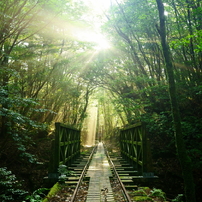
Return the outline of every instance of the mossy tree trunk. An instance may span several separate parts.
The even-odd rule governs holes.
[[[160,23],[159,32],[161,39],[161,43],[165,61],[166,67],[167,75],[169,86],[169,91],[172,110],[173,122],[174,123],[175,135],[176,146],[179,159],[181,165],[184,182],[185,192],[186,201],[189,202],[194,202],[196,201],[195,196],[195,190],[193,177],[191,160],[187,154],[187,153],[184,140],[182,131],[180,114],[178,104],[176,90],[176,86],[174,76],[174,67],[172,61],[172,59],[169,48],[166,38],[165,19],[164,10],[164,6],[161,0],[156,0],[158,8]]]

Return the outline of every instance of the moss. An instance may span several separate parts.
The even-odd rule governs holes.
[[[138,190],[134,191],[131,193],[130,194],[135,198],[132,198],[136,201],[143,201],[147,202],[152,201],[164,201],[166,200],[166,196],[165,191],[164,193],[161,189],[157,189],[155,188],[151,189],[148,187],[139,187]]]
[[[53,196],[61,189],[61,185],[57,182],[50,190],[48,194],[44,200],[41,202],[48,202],[48,198],[52,197]]]
[[[151,190],[149,187],[140,187],[139,189],[145,190],[144,191],[148,196],[150,194]]]
[[[135,191],[134,190],[133,195],[138,196],[147,196],[146,192],[144,190],[140,189]]]
[[[152,201],[153,201],[153,199],[147,196],[135,196],[133,199],[136,201],[147,201],[145,202],[149,201],[147,202]]]
[[[139,187],[139,189],[146,190],[151,189],[148,187]]]
[[[150,194],[151,189],[148,187],[139,187],[138,190],[134,191],[132,194],[135,196],[146,196]]]

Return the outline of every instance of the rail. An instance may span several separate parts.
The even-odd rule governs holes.
[[[113,162],[112,161],[106,148],[105,146],[105,153],[112,168],[115,175],[117,179],[120,184],[123,191],[123,193],[125,197],[125,198],[127,201],[128,202],[132,202],[129,195],[128,194],[126,189],[125,188],[124,184],[122,182],[116,169]]]
[[[92,151],[84,168],[80,176],[79,180],[72,196],[71,201],[72,202],[76,201],[75,200],[75,198],[78,192],[79,187],[85,175],[90,163],[92,159],[93,155],[94,154],[97,147],[98,146],[95,146]]]

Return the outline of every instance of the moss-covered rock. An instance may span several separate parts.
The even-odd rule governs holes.
[[[50,190],[47,196],[43,201],[44,202],[48,202],[48,198],[52,197],[53,196],[60,190],[61,190],[61,185],[58,183],[56,183]]]
[[[133,197],[133,200],[137,201],[148,202],[155,201],[153,199],[147,196],[137,196]]]

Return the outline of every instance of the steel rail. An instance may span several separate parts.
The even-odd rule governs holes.
[[[74,202],[78,191],[80,185],[83,179],[87,169],[88,169],[90,163],[92,159],[94,153],[97,147],[97,144],[93,149],[91,153],[85,166],[80,176],[79,180],[72,196],[71,201],[72,202]]]
[[[127,201],[128,202],[132,202],[129,195],[128,194],[125,188],[125,187],[122,182],[119,176],[118,172],[117,172],[113,162],[112,161],[106,148],[105,146],[105,152],[110,164],[111,164],[113,170],[115,175],[116,175],[117,178],[122,188],[123,192],[123,194],[124,194]]]

